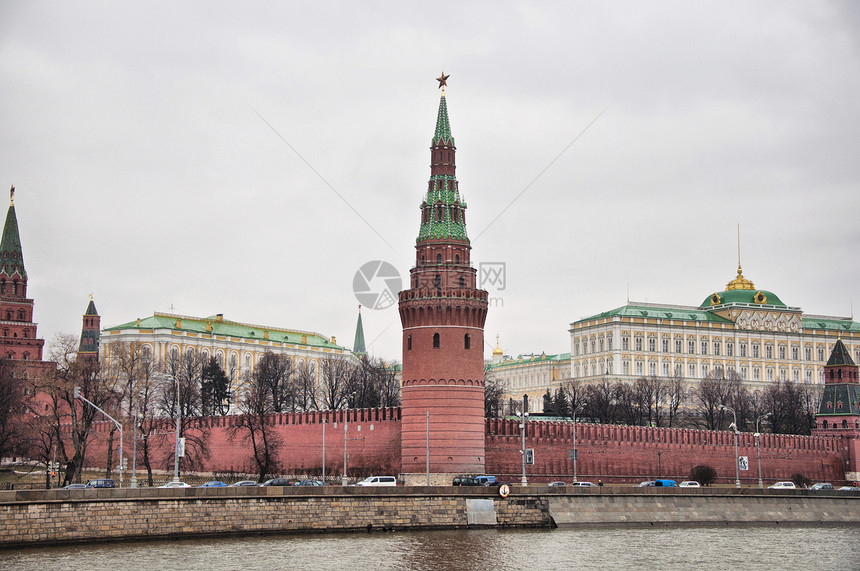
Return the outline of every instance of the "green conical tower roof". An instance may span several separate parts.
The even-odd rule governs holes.
[[[18,227],[14,204],[10,197],[10,206],[8,210],[2,237],[0,241],[0,272],[10,276],[17,273],[26,280],[27,275],[24,267],[22,251],[19,235]],[[11,198],[14,194],[14,186],[9,193]]]
[[[363,328],[362,319],[359,305],[359,311],[353,347],[353,353],[358,354],[366,354],[365,340]]]
[[[466,229],[465,216],[466,204],[461,198],[455,173],[456,165],[454,140],[451,131],[445,95],[443,91],[440,101],[431,154],[431,174],[425,199],[421,206],[422,212],[422,221],[416,241],[453,239],[469,243]]]
[[[86,316],[97,316],[98,314],[94,304],[94,302],[91,298],[85,313]]]
[[[849,351],[845,346],[841,339],[838,339],[825,366],[834,366],[843,365],[854,366],[855,364],[850,355]]]
[[[449,120],[445,95],[443,90],[440,100],[440,103],[437,115],[436,127],[432,143],[434,147],[440,145],[455,146],[454,139],[451,133],[450,124]]]

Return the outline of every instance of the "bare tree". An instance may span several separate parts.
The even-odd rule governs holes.
[[[504,414],[504,398],[505,390],[503,385],[493,370],[485,366],[484,379],[484,392],[485,418],[498,418]]]
[[[177,412],[181,412],[180,434],[176,437],[185,439],[185,455],[180,460],[180,469],[183,465],[190,470],[199,468],[209,456],[208,441],[209,431],[199,421],[202,415],[202,404],[200,391],[203,365],[198,352],[188,351],[182,356],[172,353],[162,365],[165,374],[158,376],[154,406],[160,417],[176,417]],[[162,463],[166,469],[173,466],[175,456],[172,449],[165,449],[162,459]],[[177,384],[180,390],[177,396]]]
[[[318,383],[315,369],[305,361],[301,361],[294,367],[293,381],[295,388],[295,401],[297,409],[302,411],[313,410],[319,410],[319,398]]]
[[[288,356],[269,352],[265,352],[256,367],[253,376],[254,385],[268,391],[273,412],[280,413],[291,409],[295,412],[295,388],[291,382],[293,372],[292,361]]]
[[[618,397],[620,384],[611,382],[604,377],[601,381],[586,386],[584,398],[585,400],[584,415],[596,422],[606,424],[611,424],[617,422],[618,416]]]
[[[282,441],[269,417],[274,411],[271,389],[261,380],[266,376],[255,374],[246,388],[242,392],[239,398],[238,407],[241,413],[235,417],[236,421],[230,428],[231,438],[238,438],[244,443],[250,445],[251,457],[258,475],[258,481],[262,481],[269,475],[279,471],[278,453],[283,445]]]
[[[16,376],[16,365],[9,359],[0,359],[0,458],[11,456],[19,450],[24,442],[26,430],[23,420],[25,405],[24,393]]]
[[[568,403],[570,414],[572,417],[577,410],[584,409],[586,404],[585,397],[585,386],[580,380],[570,380],[563,383],[558,389],[563,392]]]
[[[46,414],[50,415],[56,435],[58,455],[66,465],[64,483],[80,482],[82,468],[84,464],[91,428],[102,415],[94,407],[87,405],[74,398],[74,390],[77,386],[84,397],[104,410],[109,410],[119,399],[112,381],[107,375],[102,375],[98,362],[92,359],[77,359],[78,340],[74,335],[58,334],[52,342],[49,359],[56,364],[56,369],[48,371],[39,379],[38,391],[45,395],[48,400]],[[69,424],[72,440],[71,456],[66,448],[65,439],[58,437],[63,423]]]
[[[666,383],[666,391],[667,411],[666,415],[668,427],[672,428],[678,416],[678,411],[684,399],[684,394],[683,381],[679,375],[670,379]]]
[[[320,385],[323,408],[332,410],[349,407],[349,400],[350,395],[346,390],[351,374],[352,365],[343,355],[328,355],[320,361]]]

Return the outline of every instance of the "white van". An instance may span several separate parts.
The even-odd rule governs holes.
[[[357,483],[356,482],[355,486],[396,486],[396,478],[392,476],[371,476]]]

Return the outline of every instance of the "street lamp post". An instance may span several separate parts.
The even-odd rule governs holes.
[[[757,453],[758,467],[758,478],[759,488],[763,490],[763,485],[761,465],[760,445],[760,441],[759,422],[763,419],[773,414],[769,412],[758,417],[756,421],[756,429],[755,436]]]
[[[327,422],[326,417],[322,421],[322,481],[325,482],[325,477],[326,473],[325,466],[326,462],[325,445],[325,430]]]
[[[522,477],[521,482],[523,486],[527,486],[526,467],[525,439],[526,425],[526,421],[528,416],[528,412],[522,410],[521,415],[521,421],[520,427],[522,439]]]
[[[90,405],[100,412],[115,424],[120,436],[119,445],[119,467],[118,471],[120,483],[120,487],[122,487],[123,481],[123,473],[122,469],[123,461],[123,430],[121,424],[99,407],[82,395],[79,387],[73,387],[73,394],[74,398],[82,400]]]
[[[576,419],[577,413],[581,411],[581,407],[577,407],[577,408],[573,410],[573,483],[577,482],[577,459],[576,436]]]
[[[180,395],[180,385],[179,380],[176,376],[172,376],[173,379],[176,384],[176,395],[177,407],[176,428],[175,451],[174,479],[173,477],[173,482],[179,482],[179,466],[181,434],[181,416],[182,418]]]
[[[721,410],[725,410],[730,411],[733,415],[733,422],[730,427],[734,432],[734,443],[736,460],[735,464],[736,472],[736,489],[741,487],[739,476],[739,467],[738,444],[738,437],[739,433],[736,421],[736,414],[734,409],[722,404],[720,404],[716,407]]]

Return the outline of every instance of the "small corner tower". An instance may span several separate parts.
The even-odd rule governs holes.
[[[843,449],[847,450],[846,465],[844,466],[846,479],[853,481],[860,480],[860,378],[858,378],[858,367],[853,361],[848,350],[840,338],[838,339],[824,368],[825,386],[816,417],[817,428],[812,432],[817,435],[837,436],[845,440]]]
[[[24,265],[14,201],[15,186],[10,189],[10,202],[0,243],[0,321],[2,345],[2,357],[14,360],[41,362],[44,340],[36,338],[36,325],[33,321],[34,300],[27,298],[27,274]]]
[[[438,80],[442,89],[435,131],[431,145],[431,173],[425,196],[420,206],[420,225],[415,247],[417,260],[410,272],[410,288],[399,293],[399,311],[403,328],[402,351],[403,356],[401,442],[402,473],[423,474],[428,469],[434,474],[483,473],[485,462],[483,329],[487,314],[488,294],[476,286],[476,271],[470,264],[471,245],[466,232],[466,203],[462,200],[455,175],[455,143],[451,133],[444,87],[448,76],[443,74]]]
[[[97,312],[91,293],[89,303],[82,320],[82,329],[78,353],[78,357],[97,361],[99,354],[100,324],[100,317]]]

